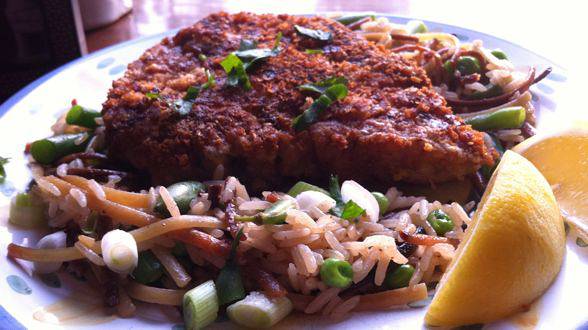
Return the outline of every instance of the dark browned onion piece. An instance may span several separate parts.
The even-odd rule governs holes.
[[[433,236],[422,234],[410,234],[401,230],[399,233],[401,239],[405,242],[416,245],[432,246],[433,245],[443,243],[448,243],[456,246],[459,244],[459,240],[449,238],[445,237]]]
[[[366,17],[362,19],[348,25],[347,27],[352,30],[356,30],[357,29],[364,23],[371,21],[373,19],[370,17]]]
[[[418,43],[419,42],[419,38],[415,36],[407,35],[403,34],[391,33],[391,36],[393,40],[403,41],[410,42]]]
[[[227,229],[230,233],[233,238],[236,237],[238,232],[239,228],[235,220],[236,213],[235,208],[235,206],[233,202],[229,202],[226,207],[225,214],[225,218],[227,225]],[[243,241],[247,239],[246,235],[242,235],[240,240]]]
[[[115,175],[121,177],[121,178],[126,177],[130,174],[122,171],[106,169],[92,168],[69,168],[67,172],[68,175],[75,175],[90,179],[95,179],[102,180],[106,179],[111,175]]]
[[[68,163],[75,160],[76,159],[87,160],[91,160],[108,161],[108,157],[106,155],[94,152],[82,152],[78,153],[74,153],[63,157],[57,161],[57,164]]]
[[[493,106],[505,103],[517,92],[522,93],[529,89],[530,86],[534,83],[535,77],[535,68],[530,68],[527,80],[518,88],[511,92],[500,95],[494,97],[476,100],[466,100],[445,96],[444,96],[448,104],[452,106],[463,107]]]
[[[535,84],[539,82],[549,75],[552,71],[552,67],[549,67],[546,69],[534,79],[533,84]]]

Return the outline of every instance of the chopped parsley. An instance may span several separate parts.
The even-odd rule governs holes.
[[[305,52],[307,54],[322,54],[325,52],[321,49],[306,49]]]
[[[264,48],[257,48],[257,41],[242,40],[240,44],[239,50],[230,54],[220,63],[227,74],[227,85],[233,87],[240,86],[246,90],[251,89],[251,83],[247,74],[247,72],[270,57],[276,56],[280,52],[279,45],[283,33],[279,32],[276,38],[272,49]]]
[[[149,92],[144,95],[150,100],[155,100],[160,98],[161,97],[159,93],[153,92]]]
[[[196,98],[197,98],[201,91],[216,86],[216,82],[214,74],[208,70],[206,70],[207,81],[199,86],[191,86],[187,89],[186,94],[182,99],[176,100],[173,104],[174,109],[178,112],[183,116],[188,114],[191,110],[194,102]]]
[[[5,165],[9,162],[9,158],[4,158],[0,156],[0,180],[2,180],[6,178],[6,173],[4,168],[4,164]]]
[[[338,177],[332,174],[329,181],[329,192],[332,198],[336,201],[336,205],[332,208],[331,207],[330,213],[338,217],[348,220],[354,219],[366,213],[365,209],[362,208],[352,200],[345,203],[342,199]]]
[[[320,30],[315,30],[307,28],[298,25],[294,25],[295,29],[297,33],[301,35],[318,41],[327,42],[331,40],[333,35],[329,32]]]
[[[232,52],[220,63],[223,68],[227,74],[227,78],[226,85],[233,87],[240,86],[246,90],[251,90],[251,84],[245,70],[244,64],[240,58]]]
[[[319,82],[315,84],[305,84],[300,86],[299,88],[304,91],[309,91],[320,95],[318,96],[308,109],[307,109],[300,115],[293,119],[292,126],[297,132],[304,130],[319,119],[320,115],[333,103],[344,98],[348,94],[347,81],[344,77],[332,77]]]

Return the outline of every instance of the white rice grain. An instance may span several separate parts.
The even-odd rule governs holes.
[[[374,281],[375,285],[380,286],[381,286],[385,278],[387,269],[390,262],[390,258],[387,256],[383,254],[381,254],[377,264]]]
[[[97,183],[94,179],[88,181],[88,186],[90,189],[98,199],[103,200],[107,199],[106,198],[106,195],[104,190],[101,185]]]
[[[314,299],[311,301],[304,311],[304,313],[309,314],[313,314],[317,312],[326,305],[330,302],[330,300],[337,296],[341,290],[340,288],[335,288],[333,287],[322,292]]]
[[[288,230],[277,232],[273,234],[273,238],[277,240],[282,240],[298,238],[307,236],[311,234],[311,230],[308,228],[300,228],[298,229]]]
[[[330,315],[334,308],[342,303],[344,301],[338,296],[334,296],[329,302],[323,309],[322,313],[320,313],[324,316]]]
[[[86,196],[80,189],[76,188],[72,188],[69,193],[76,202],[81,208],[85,208],[87,205],[87,200]]]
[[[67,175],[68,169],[68,164],[64,163],[62,164],[60,164],[56,169],[56,173],[59,177],[63,177]]]
[[[317,269],[318,266],[315,258],[312,251],[308,246],[303,244],[299,244],[294,248],[297,249],[299,254],[303,261],[307,273],[310,274],[314,273]]]
[[[58,188],[58,187],[53,184],[45,179],[41,177],[37,179],[36,180],[36,181],[39,187],[43,190],[57,197],[61,196],[61,192]]]
[[[358,295],[353,297],[352,297],[340,304],[332,311],[331,316],[331,317],[335,319],[339,319],[343,317],[353,310],[359,303],[360,301],[360,296]]]
[[[292,263],[289,263],[287,272],[289,281],[292,287],[295,291],[300,291],[300,286],[298,280],[298,274],[296,266]]]
[[[253,211],[264,210],[273,205],[269,202],[260,200],[253,200],[251,201],[246,201],[242,203],[238,207],[240,211]]]
[[[328,231],[324,233],[324,237],[330,247],[338,252],[343,256],[343,260],[345,260],[349,257],[349,253],[348,252],[335,236],[332,232]]]

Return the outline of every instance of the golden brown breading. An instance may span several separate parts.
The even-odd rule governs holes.
[[[224,165],[225,172],[257,186],[271,186],[298,179],[320,179],[331,173],[365,182],[388,183],[399,180],[413,182],[439,182],[462,177],[493,161],[491,153],[484,145],[482,134],[471,129],[446,106],[445,100],[434,91],[425,72],[397,55],[368,42],[339,23],[322,17],[311,17],[217,13],[209,16],[150,49],[130,65],[124,77],[114,82],[103,110],[111,156],[120,159],[149,174],[155,183],[168,183],[182,179],[210,179],[217,165]],[[349,81],[349,95],[331,106],[316,124],[297,134],[291,127],[291,120],[303,111],[307,96],[298,90],[298,85],[319,81],[332,76],[345,76]],[[242,39],[256,40],[260,47],[271,48],[278,31],[283,33],[280,54],[268,59],[249,74],[253,88],[249,90],[225,86],[226,75],[219,63],[230,53],[238,49]],[[184,117],[167,104],[183,96],[189,86],[206,82],[203,67],[215,72],[217,84],[215,88],[204,90],[196,99],[190,113]],[[333,40],[325,44],[297,34],[294,29],[295,25],[332,32]],[[163,99],[150,101],[144,93],[158,91]],[[324,54],[306,54],[305,49],[323,49]],[[204,63],[197,58],[200,54],[208,56]]]

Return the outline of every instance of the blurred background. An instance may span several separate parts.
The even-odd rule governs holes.
[[[532,50],[557,63],[572,72],[585,70],[585,43],[581,34],[587,30],[585,23],[588,6],[585,1],[523,1],[503,0],[483,1],[461,0],[447,1],[401,0],[388,1],[376,0],[347,1],[309,0],[284,1],[268,0],[96,0],[0,0],[0,37],[3,49],[0,53],[0,103],[30,82],[47,72],[74,59],[121,42],[189,25],[210,13],[222,10],[230,12],[248,11],[257,12],[300,14],[322,12],[368,11],[394,14],[441,22],[481,31],[510,41]]]

